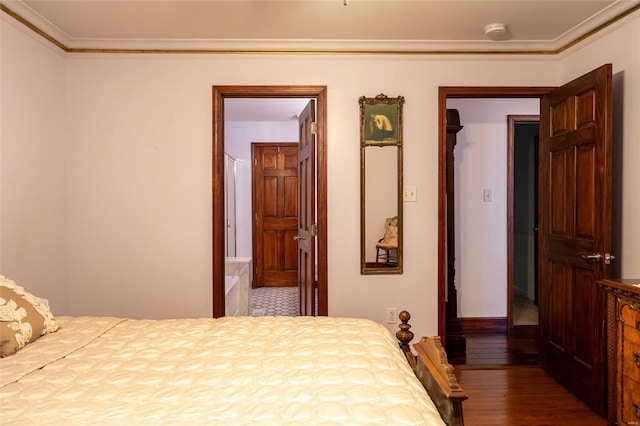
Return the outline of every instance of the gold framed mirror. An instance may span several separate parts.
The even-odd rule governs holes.
[[[361,274],[401,274],[403,270],[402,254],[403,218],[402,190],[403,186],[402,125],[403,97],[390,98],[383,94],[379,94],[375,98],[359,97],[360,111],[361,181]]]

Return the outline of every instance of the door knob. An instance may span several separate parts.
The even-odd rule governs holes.
[[[600,260],[600,259],[604,258],[604,263],[608,265],[608,264],[612,263],[610,262],[615,259],[615,256],[609,253],[605,253],[605,255],[604,256],[599,253],[593,253],[589,254],[580,254],[580,257],[591,262],[595,262]]]
[[[304,240],[307,239],[303,236],[297,235],[292,238],[296,241]]]
[[[580,257],[591,262],[595,262],[601,259],[602,257],[603,256],[599,253],[592,253],[590,254],[580,254]]]

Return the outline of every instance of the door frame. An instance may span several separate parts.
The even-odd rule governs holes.
[[[437,261],[438,299],[438,333],[444,343],[446,340],[446,306],[447,270],[446,266],[447,260],[447,238],[446,161],[446,103],[448,98],[540,98],[556,87],[549,87],[521,86],[523,87],[505,86],[440,86],[438,90],[438,224],[438,257]]]
[[[514,192],[515,186],[514,181],[515,171],[514,164],[515,142],[515,125],[521,123],[526,123],[539,122],[540,115],[515,115],[508,115],[507,144],[507,231],[507,326],[509,329],[513,328],[514,316],[513,308],[514,290]],[[534,205],[537,214],[537,200],[538,174],[536,170],[535,174]],[[537,270],[537,244],[535,244],[535,266]],[[536,149],[536,156],[535,165],[538,166],[537,156],[538,152]],[[537,272],[534,279],[537,290]],[[537,242],[537,230],[534,235]]]
[[[224,99],[229,98],[315,98],[317,111],[316,156],[316,176],[317,180],[316,195],[316,222],[318,226],[317,241],[317,263],[318,315],[328,315],[327,260],[328,247],[327,240],[327,125],[327,86],[253,86],[212,86],[212,93],[212,220],[212,317],[217,318],[225,315],[225,262],[224,239],[225,226],[224,215]]]

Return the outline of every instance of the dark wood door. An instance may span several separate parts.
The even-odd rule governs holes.
[[[315,101],[311,100],[299,116],[299,137],[298,170],[300,181],[298,196],[299,200],[300,212],[298,216],[298,232],[296,238],[298,242],[298,280],[300,303],[300,315],[312,316],[316,315],[316,281],[315,277],[316,263],[316,219],[315,142]]]
[[[611,247],[611,142],[612,136],[611,65],[605,65],[551,92],[542,98],[540,135],[539,252],[540,351],[542,366],[555,378],[602,415],[605,410],[604,320],[603,299],[596,281],[609,275],[609,267],[606,259]]]
[[[297,249],[294,237],[297,235],[298,211],[298,180],[297,167],[298,149],[296,143],[252,143],[253,174],[253,212],[254,216],[253,245],[253,258],[255,262],[253,287],[270,286],[274,287],[295,286],[297,282]]]

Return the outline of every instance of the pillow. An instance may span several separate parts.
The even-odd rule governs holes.
[[[37,297],[27,292],[13,281],[0,275],[0,357],[5,357],[14,353],[43,335],[56,331],[60,326],[49,309],[39,301]]]

